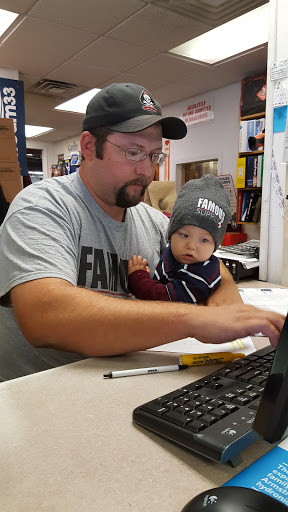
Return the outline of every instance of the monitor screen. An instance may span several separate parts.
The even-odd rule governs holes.
[[[287,316],[279,340],[274,359],[257,412],[255,420],[252,428],[269,443],[276,443],[288,435],[288,314]]]

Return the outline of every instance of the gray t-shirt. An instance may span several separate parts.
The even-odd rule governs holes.
[[[64,279],[74,285],[88,288],[110,296],[126,299],[134,299],[127,287],[127,263],[133,254],[139,254],[147,258],[152,276],[166,242],[165,238],[168,224],[168,218],[157,210],[141,202],[137,206],[127,209],[125,222],[121,223],[108,216],[99,206],[88,191],[77,172],[71,175],[43,180],[27,187],[15,198],[0,229],[0,381],[10,379],[86,358],[81,355],[49,349],[35,349],[26,341],[17,324],[12,307],[6,305],[9,301],[9,292],[15,286],[31,280],[51,277]]]

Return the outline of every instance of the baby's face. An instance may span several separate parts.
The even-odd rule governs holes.
[[[171,249],[175,259],[182,264],[192,264],[198,262],[203,262],[210,258],[215,249],[215,243],[211,234],[207,231],[201,228],[191,225],[186,225],[173,233],[171,237]]]

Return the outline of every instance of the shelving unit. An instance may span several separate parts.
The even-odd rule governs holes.
[[[259,224],[260,221],[256,222],[252,221],[241,221],[241,211],[239,205],[239,201],[241,196],[240,192],[255,192],[259,195],[262,191],[262,187],[256,186],[245,187],[241,187],[237,186],[236,209],[236,220],[237,224],[250,225],[254,225]],[[265,118],[265,112],[261,112],[254,114],[240,117],[239,122]],[[238,158],[245,158],[251,156],[263,155],[264,159],[264,148],[263,150],[253,151],[246,151],[238,153]],[[246,173],[247,171],[247,159],[246,161]],[[261,172],[261,169],[257,169],[257,172]]]

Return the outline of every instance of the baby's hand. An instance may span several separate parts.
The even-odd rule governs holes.
[[[147,261],[146,259],[139,255],[138,256],[134,255],[133,256],[128,262],[128,275],[137,270],[144,270],[148,273],[150,273],[150,270],[148,266],[147,265]]]

